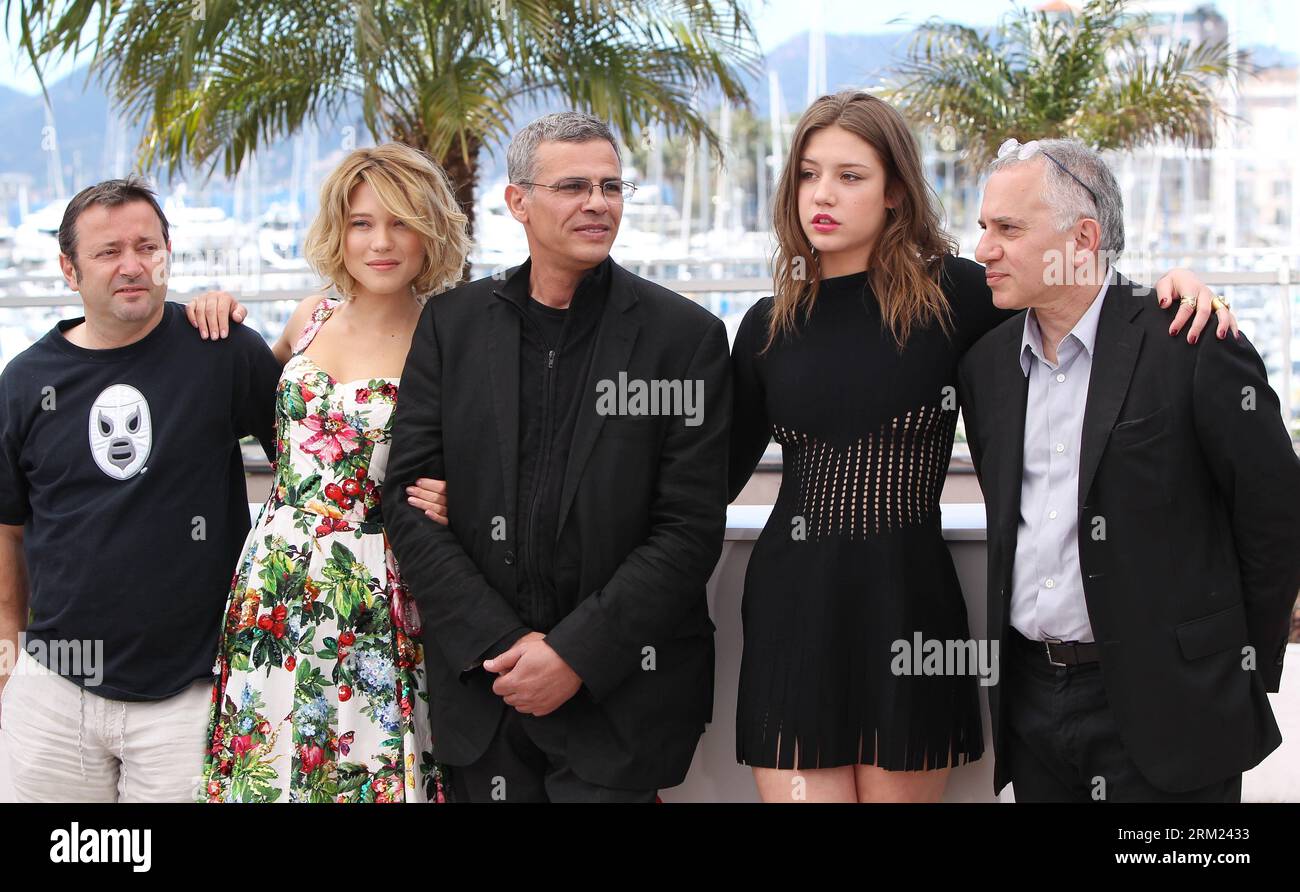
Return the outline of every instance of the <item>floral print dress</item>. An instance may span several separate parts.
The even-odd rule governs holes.
[[[326,298],[317,306],[280,378],[277,396],[277,455],[275,485],[246,541],[231,587],[217,661],[201,800],[213,802],[407,802],[444,800],[441,772],[433,761],[418,611],[402,581],[382,526],[380,493],[390,442],[398,379],[336,381],[303,352],[339,303]]]

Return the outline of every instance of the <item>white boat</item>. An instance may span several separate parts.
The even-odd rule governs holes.
[[[261,217],[257,234],[258,256],[267,267],[276,270],[308,270],[308,263],[302,255],[302,240],[305,234],[304,222],[297,204],[291,203],[274,202]]]
[[[13,242],[10,252],[10,262],[13,267],[32,272],[58,272],[58,254],[57,233],[69,200],[65,198],[56,200],[23,218],[13,232]]]

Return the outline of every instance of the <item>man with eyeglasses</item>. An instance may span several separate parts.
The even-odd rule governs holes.
[[[1000,643],[1001,681],[990,689],[997,792],[1010,781],[1017,801],[1240,801],[1242,775],[1281,743],[1266,692],[1278,691],[1292,610],[1300,584],[1300,465],[1260,358],[1246,338],[1207,338],[1191,348],[1170,337],[1168,320],[1140,288],[1111,267],[1124,245],[1122,201],[1117,181],[1099,156],[1079,142],[1053,139],[1003,145],[984,190],[977,254],[998,307],[1024,310],[987,335],[962,360],[959,375],[967,437],[986,500],[988,537],[988,635]]]
[[[387,531],[424,623],[436,758],[450,769],[453,798],[463,801],[653,801],[658,789],[682,782],[712,708],[713,628],[707,612],[706,583],[721,552],[727,500],[725,473],[730,400],[728,345],[723,323],[697,304],[626,271],[608,257],[632,185],[623,181],[619,152],[608,126],[591,116],[568,112],[540,117],[515,136],[508,150],[507,206],[526,232],[530,259],[504,276],[485,278],[430,299],[420,321],[402,378],[384,499]],[[687,416],[682,400],[637,401],[638,384],[661,393],[702,392],[703,405]],[[420,498],[417,483],[442,490],[433,502]]]

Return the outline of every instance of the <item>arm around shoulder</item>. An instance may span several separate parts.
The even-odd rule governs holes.
[[[983,483],[982,470],[983,460],[980,423],[979,399],[974,381],[976,376],[974,366],[979,360],[974,350],[967,352],[958,365],[958,395],[967,443],[977,478]]]
[[[768,416],[765,380],[761,366],[763,359],[761,353],[766,343],[770,314],[773,302],[770,297],[758,302],[747,311],[737,333],[731,356],[733,384],[732,423],[730,439],[728,480],[729,500],[734,500],[748,482],[771,439],[771,428]]]

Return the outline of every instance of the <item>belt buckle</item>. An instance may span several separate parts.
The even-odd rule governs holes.
[[[1060,639],[1049,639],[1044,639],[1045,651],[1049,664],[1055,667],[1064,668],[1068,668],[1069,664],[1055,661],[1052,656],[1051,645],[1056,644],[1064,644],[1065,642]]]

